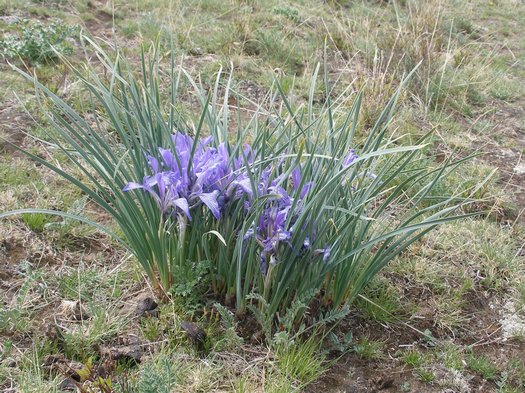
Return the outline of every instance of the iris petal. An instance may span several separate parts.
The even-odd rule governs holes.
[[[342,165],[345,168],[351,165],[358,157],[356,154],[354,149],[351,149],[347,154],[343,160]]]
[[[191,222],[191,216],[189,210],[189,205],[187,199],[183,198],[178,198],[173,201],[173,204],[184,212],[184,213],[188,218]]]
[[[123,191],[128,191],[136,189],[142,189],[144,188],[143,185],[133,182],[129,182],[123,189]]]
[[[220,212],[219,205],[217,199],[219,193],[218,191],[214,191],[210,193],[203,193],[199,195],[198,196],[201,201],[208,207],[216,219],[220,219]]]

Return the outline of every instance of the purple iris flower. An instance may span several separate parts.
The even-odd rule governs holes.
[[[216,148],[207,146],[212,138],[205,138],[196,142],[187,135],[177,133],[172,136],[174,149],[158,148],[159,158],[150,155],[146,156],[148,164],[153,174],[149,176],[145,176],[141,184],[133,182],[128,183],[123,190],[128,191],[136,189],[142,189],[150,194],[156,202],[162,213],[175,215],[181,212],[191,220],[190,210],[203,204],[208,208],[216,219],[220,219],[221,211],[219,201],[223,193],[228,189],[232,197],[240,197],[243,192],[247,193],[251,190],[245,178],[240,174],[236,175],[228,165],[229,157],[226,147],[223,143]],[[251,150],[243,153],[251,155]]]
[[[342,162],[342,166],[345,168],[349,166],[358,158],[359,158],[354,149],[351,149],[344,158]]]
[[[283,173],[270,182],[270,174],[274,168],[268,167],[262,171],[258,188],[259,195],[269,197],[256,225],[244,235],[245,241],[253,236],[261,248],[260,255],[260,267],[263,275],[267,274],[268,265],[277,264],[280,245],[284,245],[294,250],[292,242],[293,226],[302,212],[302,201],[314,186],[314,182],[305,182],[297,196],[302,180],[301,168],[298,166],[292,170],[290,177],[292,187],[298,200],[293,209],[294,199],[283,187],[278,185],[284,177]],[[295,252],[298,256],[311,249],[311,239],[315,239],[315,229],[311,236],[305,238],[302,245]],[[322,255],[326,264],[330,258],[330,247],[313,250],[314,255]]]
[[[302,168],[299,164],[291,171],[289,180],[285,178],[287,172],[283,161],[274,166],[270,165],[258,172],[256,179],[252,167],[255,155],[250,146],[246,144],[242,151],[232,156],[224,142],[216,147],[210,145],[211,137],[201,139],[196,141],[189,136],[181,133],[177,133],[172,136],[172,148],[159,147],[157,152],[145,155],[151,174],[144,176],[141,183],[130,182],[122,190],[127,191],[141,189],[152,197],[161,212],[168,216],[184,216],[191,220],[193,211],[203,206],[207,208],[217,221],[227,209],[228,203],[244,199],[244,214],[249,215],[253,207],[254,198],[263,196],[263,208],[257,220],[244,236],[244,240],[254,239],[260,247],[260,267],[263,275],[267,274],[268,266],[278,263],[281,247],[289,247],[294,250],[292,243],[294,225],[303,212],[303,202],[315,185],[312,181],[303,182]],[[313,245],[316,241],[316,225],[309,225],[311,232],[294,252],[298,255],[311,251],[315,255],[321,255],[325,263],[329,262],[331,247],[313,249]],[[358,158],[353,149],[342,161],[343,168],[348,166]]]
[[[123,191],[128,191],[136,189],[143,189],[153,197],[162,213],[166,213],[171,210],[178,208],[190,219],[188,200],[182,197],[179,197],[175,186],[173,182],[173,178],[168,173],[160,172],[150,176],[144,177],[143,183],[140,184],[133,182],[128,183],[123,189]]]
[[[291,177],[292,184],[293,188],[297,191],[300,186],[302,179],[301,168],[302,167],[298,166],[292,170]],[[314,183],[312,182],[306,182],[303,186],[300,193],[300,197],[302,200],[311,189],[314,185]]]

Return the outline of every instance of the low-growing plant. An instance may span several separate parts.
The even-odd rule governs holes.
[[[22,215],[22,219],[29,229],[35,232],[42,232],[46,224],[47,220],[47,218],[45,214],[39,213],[28,213],[30,214],[26,214]]]
[[[477,373],[487,380],[492,381],[496,380],[499,374],[499,370],[497,366],[490,361],[486,356],[482,355],[478,356],[474,354],[470,354],[467,358],[467,364],[469,368],[473,371]]]
[[[0,53],[3,57],[13,59],[19,59],[33,66],[49,63],[58,60],[60,55],[68,55],[73,53],[73,46],[69,40],[78,34],[78,28],[74,26],[69,26],[62,22],[53,22],[47,25],[39,21],[23,20],[20,23],[20,29],[19,34],[7,34],[0,41]]]
[[[139,379],[135,391],[142,393],[150,393],[164,391],[168,392],[175,388],[175,387],[179,381],[179,375],[183,366],[181,368],[180,362],[175,362],[167,356],[162,354],[153,361],[146,363],[141,371]]]
[[[7,332],[13,332],[17,331],[22,332],[28,328],[28,316],[29,312],[27,302],[30,296],[30,292],[36,284],[41,276],[41,273],[37,271],[29,271],[26,276],[24,281],[17,293],[11,305],[0,305],[0,333]]]
[[[356,354],[365,359],[379,359],[384,356],[383,351],[385,344],[384,342],[370,339],[368,337],[364,337],[359,340],[359,342],[354,345],[353,349]]]
[[[413,368],[417,368],[423,365],[425,361],[424,357],[421,352],[416,349],[412,349],[403,354],[402,358],[405,364],[410,367]]]
[[[426,383],[430,383],[434,381],[436,377],[433,371],[427,368],[420,368],[415,371],[415,374],[418,379],[422,382]]]
[[[281,15],[292,21],[296,23],[300,23],[301,22],[301,18],[299,14],[299,12],[296,8],[285,6],[277,6],[272,9],[273,14]]]
[[[318,340],[315,336],[312,336],[304,342],[288,343],[282,343],[276,347],[276,358],[277,368],[288,380],[297,381],[298,385],[305,386],[317,379],[323,374],[326,369],[326,363],[324,357],[319,354],[322,342]]]
[[[423,158],[426,138],[411,146],[400,146],[398,137],[390,133],[388,127],[394,113],[399,90],[390,100],[363,140],[355,138],[362,96],[356,93],[350,109],[341,114],[349,99],[344,96],[332,98],[328,79],[325,75],[326,100],[319,106],[313,105],[320,66],[315,70],[307,101],[300,106],[289,101],[277,83],[264,102],[256,106],[248,120],[243,123],[239,108],[236,123],[230,123],[231,76],[225,79],[219,70],[216,83],[209,93],[171,60],[167,69],[161,66],[158,52],[154,50],[149,60],[143,51],[141,76],[137,77],[120,55],[112,58],[89,39],[110,79],[103,78],[92,69],[81,71],[70,65],[91,96],[90,104],[97,115],[96,125],[86,120],[62,99],[30,76],[21,71],[49,101],[48,119],[54,130],[48,141],[84,176],[76,176],[63,165],[59,166],[29,152],[24,153],[79,187],[90,199],[113,218],[120,228],[122,236],[82,215],[37,209],[26,209],[0,214],[0,218],[19,213],[56,214],[88,223],[114,237],[135,256],[151,280],[158,297],[164,301],[180,290],[187,275],[179,273],[195,269],[196,265],[208,266],[209,287],[216,297],[243,313],[250,307],[260,313],[270,326],[283,317],[291,306],[301,304],[291,324],[297,327],[315,298],[320,310],[337,310],[354,299],[385,265],[436,226],[462,217],[460,208],[471,201],[462,194],[429,196],[436,184],[465,160],[446,160],[440,165],[429,167]],[[199,116],[189,117],[180,111],[179,96],[182,86],[191,87],[200,108]],[[409,196],[404,192],[415,183],[419,190]]]

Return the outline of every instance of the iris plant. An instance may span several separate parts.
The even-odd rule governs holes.
[[[267,315],[283,314],[293,304],[300,302],[307,305],[317,297],[325,307],[335,309],[353,300],[384,266],[437,225],[462,217],[460,208],[473,201],[460,196],[469,190],[461,190],[455,195],[443,195],[438,192],[440,181],[465,160],[435,163],[425,155],[426,136],[412,146],[403,146],[389,129],[398,94],[394,95],[370,129],[358,131],[361,95],[341,96],[324,100],[322,106],[314,105],[319,66],[312,76],[310,93],[305,103],[297,108],[281,91],[279,85],[243,124],[239,114],[234,125],[230,123],[230,80],[223,85],[221,71],[210,95],[171,60],[171,68],[163,69],[155,52],[148,62],[144,53],[140,76],[119,57],[112,58],[93,42],[87,39],[111,78],[106,80],[93,69],[79,70],[70,65],[90,96],[92,112],[97,114],[97,123],[87,121],[61,98],[26,74],[20,72],[35,84],[39,97],[47,100],[48,137],[49,151],[57,151],[70,162],[58,165],[28,151],[22,152],[74,184],[113,219],[120,231],[99,224],[86,217],[44,209],[26,209],[0,214],[0,218],[19,213],[38,212],[75,218],[98,228],[113,237],[130,252],[148,275],[158,296],[167,301],[173,288],[195,272],[195,265],[206,266],[209,287],[219,299],[236,307],[239,314],[245,312],[248,306],[264,307]],[[179,89],[183,86],[193,88],[193,95],[202,108],[198,116],[184,116],[180,110]],[[326,97],[332,97],[332,91],[326,85]]]

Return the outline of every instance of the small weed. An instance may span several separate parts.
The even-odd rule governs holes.
[[[351,350],[353,342],[353,335],[352,331],[348,331],[341,339],[335,333],[331,332],[328,336],[330,348],[331,350],[336,351],[340,353],[344,353]]]
[[[301,19],[298,10],[292,7],[284,6],[277,6],[272,9],[273,13],[277,15],[281,15],[292,21],[296,23],[300,23]]]
[[[463,362],[464,358],[462,352],[458,346],[453,344],[446,344],[442,350],[440,354],[440,358],[442,359],[442,363],[449,369],[458,370],[463,370],[464,366]]]
[[[498,378],[499,372],[498,367],[491,362],[487,357],[483,355],[477,356],[471,353],[467,358],[467,364],[470,369],[475,372],[481,376],[486,380],[490,381],[494,381]]]
[[[478,30],[474,25],[471,20],[464,18],[460,17],[455,19],[454,23],[454,27],[456,31],[465,35],[469,37],[470,38],[475,39],[479,38],[479,35]]]
[[[248,376],[243,375],[234,380],[232,383],[233,392],[236,393],[250,393],[256,391],[256,388]]]
[[[155,318],[144,318],[140,320],[141,330],[142,334],[146,340],[150,341],[154,341],[158,339],[162,334],[162,327],[159,320]]]
[[[6,359],[10,356],[13,349],[13,342],[10,340],[5,340],[4,342],[0,344],[0,361],[2,361]]]
[[[7,332],[25,332],[29,327],[30,307],[28,303],[30,291],[32,290],[40,276],[40,272],[29,272],[24,282],[16,294],[13,304],[9,306],[0,305],[0,333]]]
[[[145,364],[140,372],[138,382],[136,386],[136,393],[171,392],[172,390],[180,380],[179,374],[184,371],[183,363],[174,361],[167,354],[161,354]]]
[[[379,359],[383,357],[383,353],[382,350],[384,346],[384,342],[375,340],[371,340],[366,337],[362,337],[359,341],[353,348],[354,352],[361,357],[368,360]]]
[[[362,298],[358,298],[355,304],[366,316],[376,321],[386,323],[390,323],[398,321],[407,311],[399,301],[400,295],[386,280],[379,280],[379,279],[372,282],[365,291]]]
[[[421,368],[416,370],[415,374],[419,381],[426,383],[430,383],[434,381],[435,379],[435,374],[430,370],[426,368]]]
[[[37,180],[37,175],[31,165],[26,160],[15,159],[11,160],[0,160],[0,179],[3,179],[0,183],[0,190],[7,189],[11,189],[16,186],[22,186]],[[12,170],[15,166],[18,170]]]
[[[48,221],[48,216],[42,213],[28,213],[23,215],[22,214],[22,219],[29,229],[35,232],[41,232],[43,231],[45,226]]]
[[[41,343],[35,342],[32,351],[24,355],[17,366],[19,371],[14,376],[20,393],[59,392],[58,386],[63,377],[56,375],[49,375],[43,370],[41,366],[44,356],[50,353],[52,349],[47,342]]]
[[[235,320],[232,312],[218,303],[214,305],[214,310],[217,310],[217,317],[220,317],[220,322],[221,328],[213,332],[214,333],[211,337],[211,346],[214,352],[227,351],[235,351],[243,343],[243,339],[237,334],[236,329],[237,324]],[[213,315],[207,318],[212,320]],[[211,326],[213,326],[212,322]]]
[[[288,379],[298,381],[304,386],[317,379],[323,374],[326,369],[324,358],[320,354],[320,342],[314,336],[303,342],[297,342],[279,345],[276,350],[277,363],[277,367],[280,373]]]
[[[84,225],[77,220],[67,217],[63,217],[60,221],[50,222],[44,225],[45,229],[53,232],[56,239],[54,239],[57,246],[66,247],[70,247],[74,245],[76,240],[86,237],[93,232],[93,228],[87,225]],[[66,210],[68,214],[76,216],[82,216],[86,208],[89,199],[85,196],[82,196],[72,202],[70,207]]]
[[[525,363],[521,359],[517,358],[512,358],[507,365],[508,381],[514,385],[521,388],[525,388]]]
[[[70,358],[79,360],[85,362],[89,359],[98,356],[94,346],[102,343],[106,340],[115,335],[122,329],[125,324],[123,318],[116,313],[113,309],[109,309],[99,306],[93,306],[88,308],[89,320],[85,321],[75,330],[64,333],[64,353]]]
[[[403,360],[406,365],[413,368],[418,368],[422,366],[425,362],[424,356],[417,350],[413,349],[403,354]]]
[[[73,300],[80,300],[86,302],[94,299],[95,294],[100,293],[100,290],[102,282],[102,276],[99,271],[92,269],[79,269],[79,270],[63,277],[59,283],[59,290],[65,298]]]

